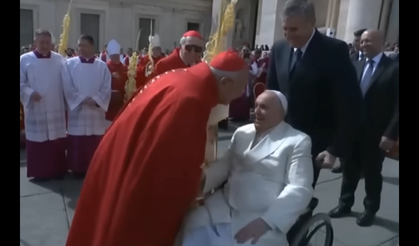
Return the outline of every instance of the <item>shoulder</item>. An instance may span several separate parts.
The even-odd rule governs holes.
[[[287,129],[286,127],[287,135],[287,141],[291,142],[295,147],[300,146],[310,147],[311,150],[311,138],[305,133],[292,127],[291,125],[287,124]]]
[[[95,58],[95,62],[97,62],[99,66],[103,67],[107,67],[107,63],[98,58]]]
[[[60,62],[64,62],[65,58],[60,54],[56,52],[51,52],[51,57],[56,60]]]
[[[69,65],[73,65],[80,62],[80,60],[78,56],[70,58],[69,58],[65,60],[65,64]]]
[[[233,137],[237,139],[238,138],[244,137],[255,131],[255,128],[253,123],[252,123],[245,125],[238,128],[237,128],[233,135]]]
[[[319,35],[322,43],[324,44],[324,47],[331,51],[333,52],[331,53],[336,53],[332,51],[334,51],[339,50],[337,51],[345,52],[345,55],[349,56],[349,51],[348,44],[345,42],[341,40],[335,38],[329,37],[325,35],[318,33],[321,35]]]
[[[33,58],[34,56],[33,52],[30,52],[23,54],[20,56],[20,60],[21,62],[24,61],[28,60]]]
[[[276,52],[283,49],[283,48],[288,46],[288,42],[284,39],[283,40],[279,40],[275,42],[272,48],[272,51],[270,52]]]

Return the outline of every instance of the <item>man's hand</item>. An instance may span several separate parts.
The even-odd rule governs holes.
[[[118,79],[120,78],[120,76],[118,72],[114,72],[113,74],[112,72],[112,77]]]
[[[89,106],[95,106],[96,104],[96,102],[90,97],[86,97],[83,101],[83,103]]]
[[[34,91],[31,95],[31,100],[32,100],[36,102],[40,101],[42,98],[42,97],[38,92]]]
[[[388,138],[384,136],[382,136],[381,141],[379,146],[382,150],[389,151],[394,147],[396,143],[395,141]]]
[[[246,242],[251,239],[251,244],[256,244],[259,239],[270,230],[272,229],[270,227],[263,219],[259,218],[252,221],[241,229],[235,234],[234,238],[238,244],[242,244]]]
[[[322,168],[331,169],[333,168],[336,160],[336,157],[331,154],[327,151],[322,151],[316,158],[317,164]]]

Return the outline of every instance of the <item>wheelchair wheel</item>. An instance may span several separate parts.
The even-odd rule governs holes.
[[[334,237],[333,233],[333,229],[331,223],[331,221],[327,214],[323,213],[318,213],[312,217],[303,225],[301,229],[290,244],[290,246],[332,246]],[[311,243],[311,240],[315,234],[320,231],[320,233],[324,234],[324,243],[316,244]]]

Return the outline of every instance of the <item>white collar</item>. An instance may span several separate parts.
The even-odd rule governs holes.
[[[316,30],[314,28],[311,35],[311,36],[304,46],[303,45],[300,49],[302,52],[304,54],[308,46],[314,35]],[[297,52],[295,51],[299,48],[294,48],[294,52]]]

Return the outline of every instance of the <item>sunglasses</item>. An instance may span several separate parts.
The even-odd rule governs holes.
[[[192,50],[197,53],[202,53],[203,49],[202,47],[195,45],[186,45],[184,46],[186,51],[191,52]]]

